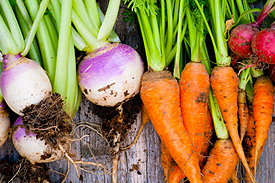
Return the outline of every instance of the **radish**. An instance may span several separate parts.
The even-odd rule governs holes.
[[[16,149],[21,156],[24,157],[29,160],[32,164],[37,163],[42,163],[51,162],[59,159],[62,155],[61,151],[57,149],[52,148],[51,146],[46,144],[45,140],[44,140],[37,138],[36,134],[35,134],[31,132],[27,132],[25,128],[23,126],[23,121],[21,116],[19,116],[16,120],[14,124],[15,128],[16,127],[12,134],[12,141]]]
[[[242,24],[238,26],[231,31],[229,40],[228,41],[229,46],[232,52],[233,52],[237,55],[244,58],[249,58],[253,53],[251,49],[251,42],[254,35],[258,32],[259,32],[259,28],[258,24],[252,23],[248,23],[250,24]]]
[[[254,53],[258,58],[258,61],[261,62],[265,62],[269,64],[275,64],[275,46],[274,41],[275,43],[275,30],[272,28],[268,28],[263,30],[262,30],[256,34],[253,38],[251,46]]]
[[[0,99],[0,147],[4,144],[8,136],[8,132],[10,128],[10,121],[9,114],[6,109],[6,105],[3,99],[4,98]]]
[[[268,14],[271,12],[273,4],[274,4],[275,0],[271,0],[267,1],[258,18],[252,23],[243,24],[239,25],[232,30],[230,34],[230,37],[228,41],[229,48],[237,55],[244,58],[248,58],[253,55],[253,52],[251,48],[251,43],[254,36],[259,30],[261,24]]]

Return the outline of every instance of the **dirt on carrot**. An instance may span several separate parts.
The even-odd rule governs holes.
[[[176,163],[173,163],[171,167],[169,172],[168,183],[179,183],[186,177],[182,170],[180,168]]]
[[[164,143],[161,142],[161,163],[164,173],[164,182],[167,183],[168,181],[169,173],[173,160],[173,159],[170,154],[166,147],[165,147]]]
[[[202,63],[189,62],[182,71],[181,76],[179,81],[180,91],[180,97],[182,116],[184,125],[188,133],[192,143],[194,147],[195,152],[199,155],[201,152],[204,138],[205,122],[207,116],[208,106],[208,101],[209,89],[210,85],[209,76],[205,67]]]
[[[273,111],[274,101],[273,86],[271,81],[269,77],[267,76],[259,76],[254,84],[253,91],[254,91],[253,108],[253,114],[255,122],[256,136],[256,147],[254,160],[255,166],[255,172],[253,173],[256,173],[256,168],[257,160],[259,157],[262,150],[263,149],[267,139],[268,135],[269,128],[272,121],[272,117]]]
[[[248,165],[241,142],[238,131],[238,118],[237,114],[238,110],[237,102],[238,90],[238,79],[237,75],[231,67],[215,67],[212,71],[210,80],[214,95],[216,98],[220,107],[224,121],[233,143],[246,171],[249,175],[252,181],[254,179],[253,175]]]
[[[156,131],[170,153],[172,157],[179,166],[186,174],[190,182],[194,182],[198,183],[202,182],[202,176],[200,173],[200,169],[198,160],[197,156],[194,152],[194,148],[183,124],[181,113],[180,104],[179,87],[176,79],[172,77],[171,73],[168,71],[162,71],[158,72],[146,72],[143,76],[142,81],[141,94],[141,98],[146,108],[151,121]]]
[[[244,90],[240,90],[238,93],[238,112],[240,127],[240,135],[241,141],[242,141],[245,134],[247,130],[247,127],[249,119],[249,112],[246,100],[246,92]]]
[[[238,155],[235,149],[233,144],[230,139],[226,139],[228,140],[217,140],[214,145],[214,147],[211,151],[206,163],[206,164],[202,170],[203,176],[204,174],[203,180],[204,182],[211,183],[217,182],[222,183],[227,183],[231,176],[238,162]]]

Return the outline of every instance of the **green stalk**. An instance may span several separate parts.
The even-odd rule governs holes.
[[[102,41],[106,41],[110,34],[113,28],[116,21],[119,9],[120,4],[120,0],[110,0],[108,6],[105,16],[105,17],[99,30],[97,37],[97,39]]]
[[[34,41],[33,39],[32,44],[28,53],[28,58],[29,58],[35,61],[40,65],[43,66],[42,59],[39,48],[37,42],[37,41],[34,37]],[[28,37],[27,36],[31,28],[32,27],[28,24],[30,23],[26,23],[25,20],[22,15],[17,5],[14,8],[18,22],[22,31],[24,37]]]
[[[11,6],[8,0],[1,0],[0,3],[5,16],[8,22],[9,28],[13,37],[14,37],[14,40],[18,47],[20,53],[24,48],[24,39],[22,33],[15,16]]]
[[[97,29],[96,30],[97,33],[99,29],[101,24],[99,13],[98,8],[99,10],[98,4],[97,6],[96,0],[84,0],[84,3],[87,11],[90,18],[90,19],[93,23]]]
[[[165,51],[165,55],[168,55],[172,48],[173,44],[173,18],[172,14],[173,15],[172,11],[171,0],[166,0],[166,4],[167,12],[166,17],[167,15],[167,40],[165,46],[166,50]]]
[[[116,31],[112,30],[108,38],[108,41],[118,43],[116,42],[120,42],[120,40],[118,36],[115,32]],[[105,18],[104,14],[103,13],[99,7],[98,8],[98,12],[100,19],[100,23],[102,23]]]
[[[223,119],[222,116],[218,103],[216,99],[213,94],[212,88],[210,88],[209,93],[209,98],[211,114],[214,122],[214,126],[216,134],[218,139],[228,139],[229,137],[228,131],[227,130]]]
[[[166,60],[166,67],[168,67],[171,62],[174,58],[177,52],[178,48],[177,49],[177,45],[178,44],[174,45],[171,51],[167,57]],[[183,41],[185,37],[184,37],[187,30],[187,21],[184,21],[184,24],[181,32],[180,41],[182,44],[182,40]],[[186,49],[188,49],[187,47]],[[185,12],[184,13],[185,15]]]
[[[23,56],[24,56],[28,53],[31,46],[33,40],[38,28],[41,21],[43,17],[49,2],[49,0],[42,0],[41,5],[40,3],[40,7],[37,13],[35,18],[31,29],[29,33],[26,38],[25,43],[25,48],[21,54]]]
[[[173,75],[176,78],[180,78],[180,71],[181,73],[180,64],[180,60],[181,48],[182,38],[181,40],[182,34],[182,26],[183,22],[182,20],[186,11],[183,10],[185,5],[185,1],[180,1],[179,10],[179,15],[178,30],[176,46],[177,49],[175,59],[175,63]]]
[[[14,39],[14,38],[6,25],[1,15],[0,18],[0,41],[2,50],[2,54],[5,55],[10,53],[12,54],[16,54],[20,53],[20,50]]]
[[[44,69],[46,70],[49,76],[51,82],[53,85],[55,73],[55,68],[56,52],[53,47],[47,26],[44,19],[43,17],[40,23],[36,34],[41,53],[43,62]],[[33,20],[34,20],[38,11],[38,4],[36,0],[26,0],[24,1],[32,19]]]
[[[255,68],[257,67],[255,66],[250,69],[250,73],[254,79],[255,78],[256,78],[260,76],[264,75],[264,74],[263,70]]]
[[[75,56],[74,45],[72,40],[72,36],[71,36],[69,48],[69,55],[68,68],[68,72],[66,82],[67,82],[66,85],[67,85],[66,92],[65,104],[69,105],[67,107],[67,108],[66,112],[73,117],[75,114],[75,101],[76,93],[77,95],[79,89],[78,85],[76,69],[76,60]],[[66,109],[66,105],[65,106]]]
[[[50,10],[53,15],[54,18],[58,28],[56,29],[59,30],[61,19],[61,13],[60,15],[61,9],[61,5],[59,1],[57,0],[51,0],[49,7]],[[73,27],[71,27],[71,29],[73,37],[73,41],[76,48],[81,51],[85,51],[85,50],[87,47],[87,45],[83,39]]]
[[[46,25],[47,25],[48,30],[50,34],[51,39],[54,49],[57,50],[58,35],[56,26],[52,20],[52,19],[51,15],[45,15],[44,17]]]
[[[86,51],[87,46],[88,47],[84,40],[72,26],[71,29],[73,38],[73,42],[76,48],[81,51]]]
[[[82,21],[83,22],[85,22],[85,24],[90,31],[91,31],[94,36],[96,36],[98,31],[99,27],[96,27],[91,19],[82,0],[73,0],[73,8],[74,10],[78,15]]]
[[[141,10],[137,9],[136,11],[140,24],[140,28],[141,28],[144,35],[143,36],[143,40],[146,40],[147,45],[146,43],[145,49],[147,48],[146,54],[148,57],[147,61],[149,66],[155,71],[161,71],[164,69],[165,65],[165,61],[161,60],[161,55],[160,51],[157,46],[155,42],[153,33],[151,25],[149,19],[151,18],[148,18],[154,16],[154,14],[150,14],[149,17],[144,10]]]
[[[249,104],[251,105],[253,101],[253,95],[254,97],[253,92],[253,82],[251,76],[248,83],[247,83],[245,91],[246,91],[247,99]]]
[[[67,83],[68,65],[69,54],[70,48],[71,28],[72,7],[72,0],[65,0],[67,1],[63,1],[61,8],[61,19],[58,44],[58,49],[56,62],[55,79],[54,77],[53,92],[59,93],[63,98],[66,94]]]
[[[246,88],[246,86],[248,82],[249,81],[251,76],[250,73],[250,68],[247,68],[241,72],[239,78],[239,89],[245,90]]]
[[[92,51],[102,46],[103,44],[97,40],[95,36],[93,34],[86,26],[86,25],[76,13],[73,9],[72,14],[72,21],[74,24],[78,32],[82,37],[85,41],[88,46],[88,51]]]

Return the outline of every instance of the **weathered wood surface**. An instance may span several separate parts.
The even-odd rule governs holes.
[[[145,127],[141,135],[136,144],[129,149],[119,153],[118,182],[121,183],[163,183],[163,170],[160,163],[160,140],[151,123],[148,123]],[[99,131],[100,119],[96,116],[92,114],[93,104],[83,97],[79,110],[74,119],[76,123],[82,123],[86,122],[90,124],[96,124],[99,126],[91,126],[95,129],[81,127],[77,132],[79,136],[88,135],[90,137],[84,137],[82,141],[74,142],[71,150],[76,154],[76,157],[84,161],[90,161],[100,163],[105,165],[109,171],[111,171],[112,159],[107,143],[105,141],[95,130]],[[275,155],[274,151],[275,135],[275,123],[272,123],[269,132],[269,136],[259,163],[258,172],[258,183],[275,183]],[[115,26],[115,30],[122,42],[131,46],[139,52],[145,61],[145,56],[141,36],[134,23],[131,27],[122,21],[122,16],[121,13]],[[89,172],[80,170],[81,178],[77,177],[74,166],[70,165],[69,168],[69,173],[66,182],[87,183],[111,183],[111,174],[101,168],[94,166],[89,166],[91,171]],[[51,180],[55,183],[62,182],[68,169],[66,160],[61,160],[49,164],[49,167],[53,170],[51,174]],[[136,121],[131,130],[127,138],[122,142],[122,146],[126,146],[132,142],[141,122],[141,114],[139,114]],[[0,157],[4,157],[6,155],[10,155],[10,159],[17,155],[9,139],[0,149]],[[263,7],[263,2],[259,2],[254,6]],[[102,0],[99,3],[106,5],[106,1]],[[123,11],[123,4],[121,4],[120,13]],[[245,182],[243,179],[239,182]],[[107,7],[104,5],[103,9]]]

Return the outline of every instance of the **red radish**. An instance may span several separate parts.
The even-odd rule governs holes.
[[[257,19],[252,23],[243,24],[239,25],[236,27],[231,31],[229,41],[228,39],[229,48],[237,55],[244,58],[249,58],[253,53],[252,49],[251,48],[251,42],[254,36],[259,30],[261,24],[266,17],[270,12],[270,10],[274,4],[274,0],[270,0],[268,1],[267,1],[261,13]]]
[[[255,35],[252,40],[251,46],[254,53],[258,58],[258,61],[263,62],[265,62],[269,64],[275,64],[275,43],[274,45],[275,39],[275,30],[272,28],[268,28],[263,30],[262,30]]]
[[[231,33],[230,32],[230,37],[228,41],[229,46],[232,52],[241,57],[248,58],[253,54],[252,50],[251,49],[251,42],[254,36],[258,31],[259,33],[259,27],[258,25],[254,23],[249,23],[251,24],[242,24],[233,29]]]

